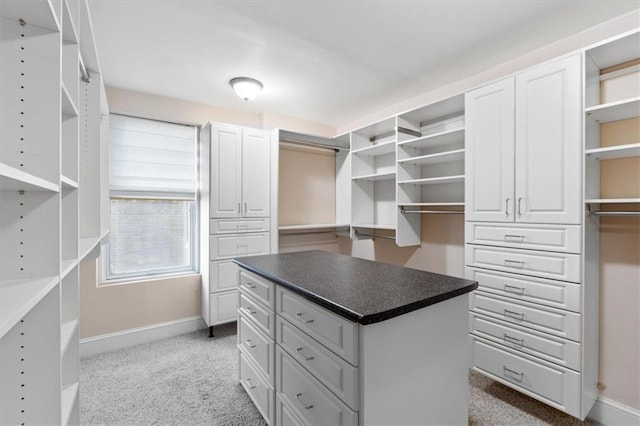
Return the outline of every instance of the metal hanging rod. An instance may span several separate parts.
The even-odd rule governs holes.
[[[591,215],[600,216],[640,216],[640,211],[593,211],[588,213]]]
[[[405,214],[409,213],[414,214],[462,214],[466,213],[464,211],[452,210],[407,210],[401,209],[401,213]]]
[[[341,228],[342,229],[336,228],[334,229],[320,230],[316,231],[294,230],[279,230],[280,235],[283,236],[304,235],[321,234],[336,234],[345,233],[347,229]]]
[[[397,129],[398,132],[401,133],[410,135],[416,137],[421,137],[422,135],[423,134],[419,131],[417,131],[403,127],[398,126]]]
[[[395,240],[395,237],[385,236],[376,235],[370,234],[366,234],[360,233],[356,230],[354,230],[354,236],[359,237],[363,237],[375,239],[379,238],[382,239],[386,239]]]

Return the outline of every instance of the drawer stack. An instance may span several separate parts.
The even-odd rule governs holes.
[[[466,278],[478,281],[480,287],[471,295],[469,322],[472,350],[472,368],[520,391],[577,417],[581,417],[581,399],[583,352],[583,331],[581,271],[581,230],[579,225],[555,225],[501,224],[466,222]]]
[[[210,219],[209,227],[210,231],[209,242],[209,308],[208,317],[210,326],[236,321],[236,311],[238,307],[238,299],[237,290],[239,282],[238,267],[232,262],[233,258],[238,257],[265,254],[269,253],[269,235],[268,230],[269,218]]]

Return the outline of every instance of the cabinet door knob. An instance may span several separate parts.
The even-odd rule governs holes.
[[[252,344],[250,339],[247,339],[245,342],[249,348],[254,348],[258,345]]]

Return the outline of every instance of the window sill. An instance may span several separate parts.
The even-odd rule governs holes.
[[[154,276],[142,277],[130,278],[108,279],[109,280],[103,279],[98,285],[98,287],[104,287],[122,285],[138,284],[142,283],[146,283],[154,281],[161,281],[185,278],[192,277],[200,277],[200,272],[187,271],[174,274],[166,274]]]

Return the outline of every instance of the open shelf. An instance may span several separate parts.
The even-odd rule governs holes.
[[[588,157],[598,160],[604,160],[634,157],[640,156],[640,143],[632,144],[620,145],[586,150],[585,153]]]
[[[74,334],[78,327],[79,323],[77,319],[66,322],[61,325],[61,331],[60,335],[61,341],[61,354],[65,355],[64,354],[68,348]]]
[[[63,0],[63,12],[62,29],[62,33],[63,41],[67,43],[78,44],[78,34],[76,30],[76,25],[73,21],[73,18],[70,10],[69,9],[69,3]]]
[[[398,184],[405,184],[426,185],[452,183],[464,182],[464,175],[457,175],[453,176],[449,176],[429,178],[414,179],[410,180],[398,181]]]
[[[78,397],[79,383],[75,382],[67,386],[62,390],[61,401],[61,414],[62,424],[64,425],[68,424],[71,414],[76,403]]]
[[[632,118],[640,116],[640,97],[633,98],[594,106],[584,109],[587,116],[599,123],[604,123]]]
[[[61,177],[61,181],[63,188],[68,189],[77,189],[79,184],[75,181],[63,175]]]
[[[374,145],[360,149],[352,150],[352,154],[356,154],[374,156],[389,154],[394,152],[396,144],[394,140],[390,142],[385,142],[380,144]]]
[[[351,224],[352,228],[364,228],[371,229],[390,230],[395,230],[396,226],[392,225],[378,224]]]
[[[63,259],[61,262],[61,269],[60,267],[61,273],[61,279],[62,279],[68,275],[78,263],[77,259]]]
[[[302,224],[300,225],[283,225],[278,227],[278,231],[299,230],[305,230],[326,229],[349,228],[350,224]]]
[[[36,191],[42,191],[59,192],[59,185],[53,183],[25,172],[21,171],[1,162],[0,165],[0,190],[13,190]]]
[[[49,276],[40,278],[26,279],[19,279],[0,281],[0,339],[58,284],[59,280],[58,276]]]
[[[100,242],[102,238],[96,236],[96,237],[79,237],[78,248],[79,260],[81,261],[88,256],[91,251],[96,248]]]
[[[76,106],[71,96],[64,83],[61,83],[62,99],[61,103],[62,111],[62,115],[65,117],[78,117],[78,111]]]
[[[459,149],[457,150],[449,151],[409,158],[398,161],[398,164],[404,164],[423,165],[440,163],[460,160],[464,160],[465,150],[463,149]]]
[[[378,173],[366,175],[356,176],[352,177],[352,180],[357,181],[380,181],[391,180],[395,179],[396,173],[394,172],[381,172],[383,173]]]
[[[4,1],[0,2],[0,16],[15,20],[23,19],[29,24],[44,28],[56,32],[60,32],[60,25],[50,2],[48,1],[35,1]]]
[[[400,146],[404,147],[419,148],[417,149],[452,145],[464,141],[464,128],[457,129],[449,130],[417,138],[404,141],[397,144]]]
[[[586,199],[584,203],[591,204],[629,204],[640,203],[640,198],[607,198],[605,199]]]
[[[588,50],[585,54],[601,69],[607,68],[616,65],[627,62],[640,57],[640,31],[636,33],[626,36],[614,41],[606,43]]]

